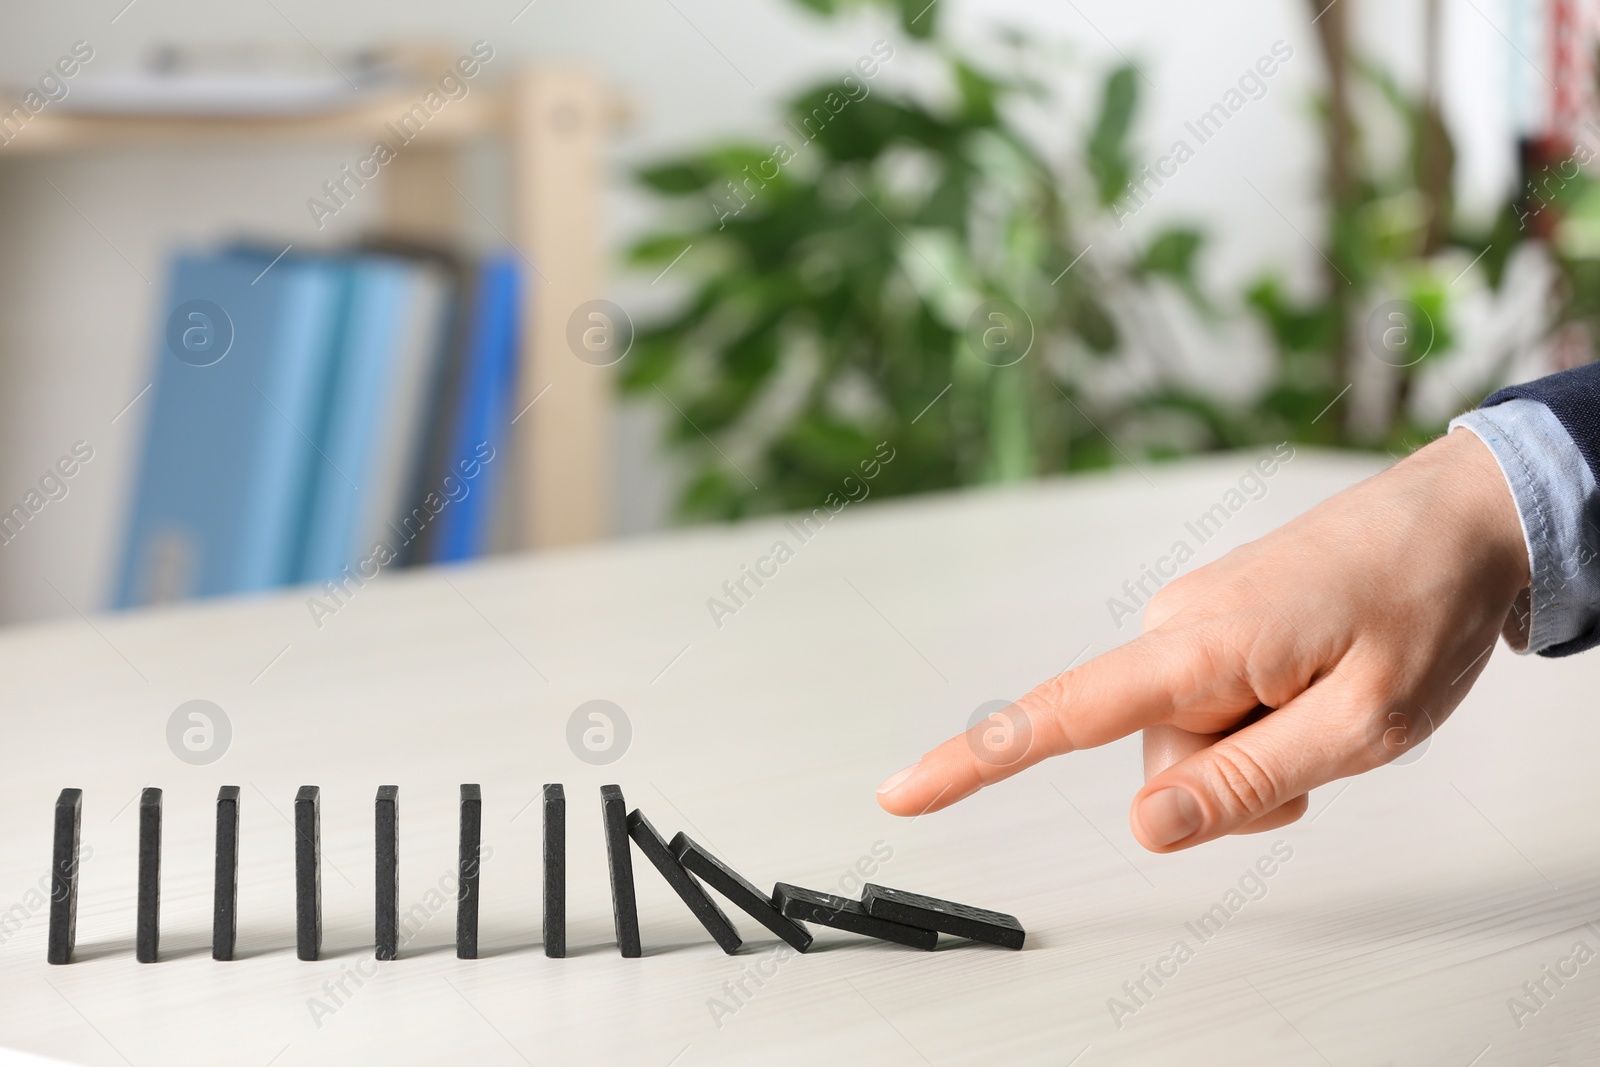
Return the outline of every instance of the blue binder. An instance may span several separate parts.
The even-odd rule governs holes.
[[[269,256],[239,252],[179,254],[172,263],[162,328],[153,363],[153,383],[142,464],[137,477],[114,600],[117,607],[262,590],[293,580],[309,481],[318,458],[311,442],[339,315],[341,270],[324,262],[289,257],[271,266]]]
[[[328,387],[328,401],[317,437],[324,459],[317,471],[309,517],[306,547],[300,579],[307,582],[339,578],[347,566],[354,573],[364,547],[358,543],[364,507],[374,489],[379,420],[385,417],[397,353],[401,344],[402,311],[410,292],[412,267],[398,260],[364,257],[349,261],[350,286],[337,354]]]
[[[504,483],[522,322],[522,273],[514,253],[503,253],[483,263],[473,301],[468,360],[447,449],[445,474],[464,482],[468,491],[462,499],[450,503],[440,514],[433,558],[441,563],[473,558],[487,552],[495,513]],[[463,463],[478,473],[469,480],[463,478]],[[482,460],[485,454],[495,457],[485,464]]]

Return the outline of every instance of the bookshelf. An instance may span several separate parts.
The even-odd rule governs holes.
[[[516,548],[541,549],[594,541],[610,532],[610,371],[579,360],[567,347],[567,321],[580,305],[604,295],[601,209],[604,145],[612,129],[627,119],[626,107],[594,74],[578,66],[523,67],[501,83],[476,85],[469,95],[440,110],[372,181],[383,205],[380,235],[412,239],[454,240],[472,209],[460,194],[463,149],[486,140],[501,141],[509,168],[510,218],[501,232],[527,261],[525,305],[530,311],[520,359],[510,500]],[[45,111],[6,150],[7,157],[88,153],[120,148],[326,142],[372,143],[395,118],[416,103],[417,88],[401,87],[336,110],[289,116],[111,116]]]

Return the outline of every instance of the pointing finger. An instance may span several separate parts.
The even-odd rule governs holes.
[[[891,777],[878,790],[879,803],[891,813],[908,817],[939,810],[1049,757],[1103,745],[1151,725],[1169,721],[1186,695],[1198,691],[1215,695],[1219,681],[1227,683],[1229,674],[1196,630],[1158,629],[1039,685],[1015,703],[930,751],[916,764]],[[1256,705],[1253,695],[1230,693],[1221,699],[1243,704],[1234,711],[1241,713]]]

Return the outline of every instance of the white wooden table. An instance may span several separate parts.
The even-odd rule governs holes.
[[[1025,488],[848,509],[716,629],[705,602],[788,531],[771,521],[449,571],[382,574],[316,629],[302,593],[12,631],[0,638],[6,765],[0,780],[0,1044],[83,1064],[518,1063],[856,1063],[1531,1064],[1592,1062],[1600,1045],[1600,961],[1570,963],[1575,943],[1600,952],[1600,718],[1595,708],[1600,656],[1542,662],[1497,651],[1477,689],[1417,760],[1319,791],[1303,824],[1166,858],[1142,853],[1125,825],[1140,761],[1135,741],[1049,763],[948,811],[909,822],[881,813],[872,792],[880,780],[965,724],[973,711],[1132,635],[1114,626],[1105,602],[1239,481],[1252,458],[1240,455]],[[756,882],[846,888],[859,862],[879,881],[1015,913],[1030,931],[1023,953],[953,943],[930,955],[818,930],[811,954],[777,962],[769,936],[733,911],[747,949],[726,958],[636,853],[645,958],[620,960],[613,949],[597,786],[613,781],[667,833],[684,828]],[[442,904],[394,963],[371,964],[374,790],[400,785],[402,907],[427,903],[454,868],[457,786],[480,781],[484,789],[483,960],[453,958],[454,899]],[[85,788],[78,963],[45,965],[46,910],[28,904],[49,863],[51,805],[64,785]],[[1300,454],[1201,551],[1202,561],[1266,530],[1374,469],[1370,460]],[[291,800],[302,783],[322,786],[325,959],[294,959]],[[240,957],[229,964],[209,959],[213,805],[220,784],[243,786]],[[540,945],[538,789],[549,780],[568,788],[570,959],[546,960]],[[137,965],[132,944],[138,789],[165,788],[162,963]],[[633,725],[628,751],[609,767],[580,762],[565,741],[569,715],[590,699],[614,700]],[[193,698],[224,708],[234,737],[219,762],[192,767],[168,750],[167,718]],[[1548,966],[1570,974],[1535,1003],[1521,987]],[[1293,855],[1257,883],[1245,875],[1275,848]],[[1228,917],[1203,941],[1193,927],[1218,903]]]

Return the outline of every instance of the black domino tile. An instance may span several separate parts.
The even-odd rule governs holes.
[[[397,958],[399,943],[398,918],[398,786],[385,785],[378,788],[375,800],[375,911],[374,954],[376,959],[388,961]]]
[[[320,859],[320,789],[307,784],[298,790],[294,802],[296,893],[296,941],[297,957],[305,962],[319,959],[322,937]]]
[[[240,787],[224,786],[219,789],[216,805],[216,833],[214,879],[212,950],[213,960],[232,961],[236,950]]]
[[[136,931],[136,959],[143,964],[157,962],[159,944],[160,870],[162,822],[162,789],[149,787],[142,790],[139,807],[139,832]]]
[[[738,951],[742,943],[737,931],[726,915],[674,856],[669,845],[638,808],[628,815],[627,827],[630,837],[716,941],[725,953],[732,955]]]
[[[481,787],[476,784],[463,784],[460,788],[460,824],[458,858],[458,894],[456,924],[457,957],[461,959],[478,959],[478,939],[480,888],[482,802]]]
[[[82,789],[66,788],[61,791],[54,810],[50,905],[47,959],[50,964],[66,964],[71,962],[74,947],[79,868],[79,852],[81,829]]]
[[[931,952],[936,946],[938,935],[937,931],[912,926],[869,915],[859,901],[783,883],[776,883],[772,896],[773,903],[785,917],[829,927]]]
[[[680,831],[672,840],[670,847],[682,865],[799,952],[805,952],[812,944],[812,935],[801,925],[785,917],[773,906],[772,901],[741,876]]]
[[[620,954],[627,958],[639,958],[642,954],[624,796],[618,786],[613,784],[601,787],[602,813],[607,849],[613,904],[615,933]]]
[[[543,793],[543,928],[544,954],[550,958],[563,958],[566,954],[565,921],[565,806],[564,787],[560,784],[546,784]]]
[[[862,904],[868,915],[1016,950],[1024,948],[1025,931],[1014,916],[897,889],[868,884],[863,889]]]

